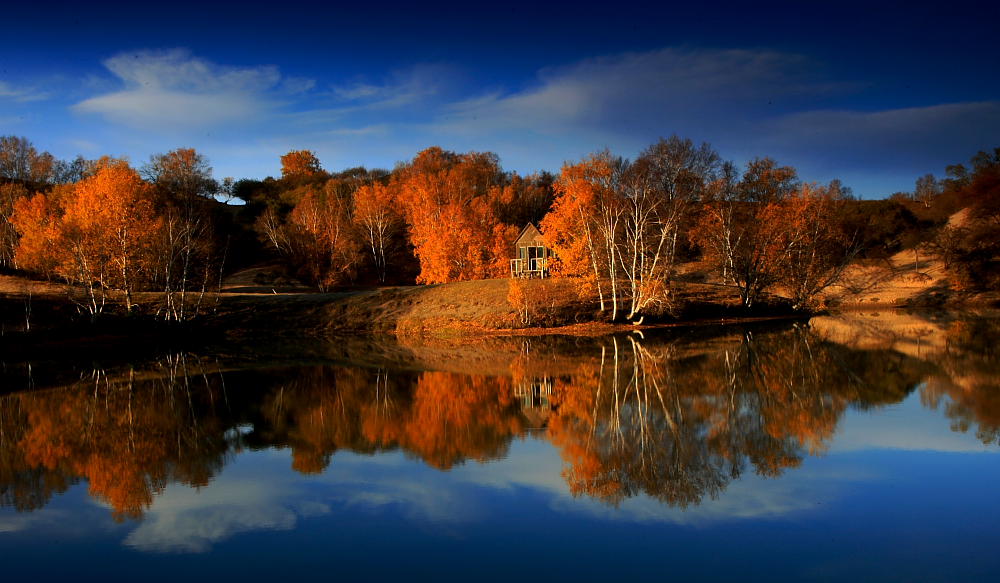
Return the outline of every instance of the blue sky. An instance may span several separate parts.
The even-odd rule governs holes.
[[[174,4],[22,4],[4,9],[5,30],[0,39],[0,134],[23,135],[59,157],[125,155],[140,165],[149,155],[179,147],[195,147],[210,159],[217,177],[262,177],[279,173],[278,157],[291,149],[313,149],[329,171],[357,165],[389,168],[428,146],[496,152],[508,170],[558,170],[562,163],[606,147],[630,157],[661,136],[675,134],[713,144],[723,156],[741,163],[763,154],[797,167],[803,180],[826,181],[838,176],[862,196],[877,197],[912,188],[915,177],[967,159],[978,150],[1000,146],[1000,85],[995,49],[1000,11],[996,3],[714,3],[701,9],[693,4],[527,4],[369,3],[347,7],[308,3],[226,6]]]

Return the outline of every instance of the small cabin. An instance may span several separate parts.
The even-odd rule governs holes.
[[[529,223],[522,230],[515,242],[515,250],[516,258],[511,259],[511,277],[536,277],[543,278],[548,276],[549,259],[552,255],[551,250],[544,245],[542,234],[533,224]]]

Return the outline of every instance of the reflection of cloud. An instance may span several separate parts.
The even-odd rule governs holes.
[[[994,445],[984,444],[971,435],[949,430],[950,421],[940,412],[921,405],[919,391],[915,391],[900,404],[882,408],[875,412],[853,412],[845,417],[841,424],[838,434],[830,449],[830,454],[860,450],[889,449],[952,452],[977,452],[1000,453],[1000,449]]]
[[[507,457],[503,460],[487,464],[468,464],[451,470],[457,477],[463,481],[491,488],[508,490],[517,487],[528,487],[557,494],[569,494],[567,485],[561,475],[562,461],[557,450],[542,437],[512,442]]]
[[[863,479],[860,474],[830,470],[823,472],[805,472],[801,470],[791,470],[779,479],[770,479],[750,474],[729,484],[717,499],[704,499],[700,504],[683,508],[672,507],[646,495],[637,496],[626,500],[616,509],[592,500],[561,498],[554,501],[554,507],[564,512],[582,512],[608,520],[631,522],[659,522],[690,525],[702,525],[723,521],[786,517],[794,513],[815,510],[818,505],[827,505],[839,499],[839,491],[845,482]]]
[[[550,509],[563,514],[581,514],[605,520],[691,524],[781,516],[814,508],[816,504],[836,500],[838,485],[860,477],[843,470],[815,471],[793,470],[776,481],[749,475],[733,483],[715,500],[705,499],[702,504],[685,509],[673,508],[645,495],[625,500],[617,509],[590,498],[573,498],[560,473],[563,465],[557,450],[543,439],[514,441],[509,458],[486,464],[467,464],[443,473],[396,452],[370,457],[341,452],[324,474],[307,478],[287,471],[287,461],[273,452],[252,452],[254,473],[244,476],[225,474],[200,491],[173,485],[155,501],[145,521],[126,538],[125,544],[138,549],[156,552],[204,552],[217,542],[239,533],[257,530],[285,530],[294,528],[301,517],[330,514],[352,507],[366,513],[393,513],[438,529],[481,520],[494,510],[493,501],[498,495],[516,495],[519,488],[545,493]],[[268,471],[279,462],[284,468],[280,471]]]
[[[717,499],[704,498],[699,505],[684,509],[672,507],[646,495],[639,495],[625,500],[617,507],[611,507],[595,499],[587,497],[574,498],[558,471],[562,463],[556,450],[541,439],[523,444],[512,445],[510,458],[501,462],[462,470],[460,478],[479,484],[500,488],[521,487],[547,491],[551,496],[550,507],[559,512],[569,514],[585,514],[608,520],[632,522],[665,522],[679,524],[701,524],[719,521],[781,516],[814,508],[817,504],[836,500],[838,484],[864,478],[860,473],[842,469],[819,471],[791,470],[779,479],[766,479],[750,473],[729,484]]]
[[[145,519],[124,541],[126,545],[143,550],[157,552],[205,552],[215,543],[242,532],[258,530],[288,530],[293,528],[299,515],[314,515],[328,511],[327,507],[315,503],[295,504],[296,490],[290,480],[291,476],[266,472],[251,479],[242,479],[237,476],[221,476],[207,487],[196,490],[180,485],[169,486],[154,502]]]
[[[252,469],[246,476],[240,467],[233,472],[226,471],[206,487],[196,490],[180,485],[171,485],[154,501],[143,522],[125,538],[124,544],[137,549],[152,552],[206,552],[216,543],[243,532],[262,530],[290,530],[303,518],[329,514],[336,508],[356,507],[366,512],[398,511],[415,521],[445,524],[470,521],[481,512],[463,489],[453,487],[448,474],[429,468],[398,453],[391,453],[373,457],[339,453],[334,464],[322,475],[307,478],[287,470],[287,451],[245,453],[244,466]]]
[[[330,467],[322,475],[305,477],[288,470],[287,450],[246,453],[210,485],[197,491],[181,486],[171,486],[155,501],[144,522],[125,538],[125,545],[151,552],[205,552],[215,543],[245,531],[293,529],[303,517],[355,512],[400,516],[439,531],[488,519],[491,514],[502,511],[507,497],[520,497],[522,490],[540,494],[550,509],[560,514],[588,516],[597,520],[707,526],[721,522],[783,518],[836,505],[849,484],[883,479],[859,468],[851,452],[892,448],[946,451],[996,451],[976,443],[970,436],[950,432],[938,412],[923,409],[916,392],[900,405],[878,409],[877,413],[849,411],[828,454],[823,459],[807,458],[802,467],[790,469],[774,480],[755,475],[750,467],[741,478],[730,482],[718,495],[686,508],[672,507],[644,494],[627,499],[614,508],[587,496],[574,498],[560,473],[564,465],[557,449],[541,437],[512,441],[508,458],[489,463],[468,463],[443,473],[397,451],[371,456],[339,452]],[[25,528],[19,523],[0,523],[0,529]]]
[[[124,83],[124,89],[90,98],[73,106],[77,111],[102,115],[114,122],[142,129],[194,128],[201,129],[239,120],[251,120],[271,111],[276,94],[302,92],[312,87],[312,81],[300,79],[286,79],[282,84],[282,76],[274,66],[236,67],[218,65],[191,55],[183,50],[145,51],[120,54],[105,61],[104,66]]]
[[[92,534],[87,528],[108,516],[103,512],[87,512],[85,517],[81,512],[75,512],[71,514],[63,509],[47,507],[29,512],[21,512],[6,514],[11,509],[0,509],[0,535],[27,532],[55,532],[62,538],[88,536]]]
[[[9,516],[0,516],[0,533],[11,533],[25,530],[31,524],[31,517],[24,515],[13,515]]]
[[[157,512],[153,520],[140,526],[127,536],[124,542],[128,546],[143,550],[158,552],[204,552],[209,550],[212,544],[241,532],[260,530],[291,530],[296,524],[296,515],[291,509],[279,507],[229,507],[220,507],[192,509],[188,512],[172,513]]]
[[[331,499],[345,505],[380,511],[394,507],[412,519],[439,524],[469,522],[482,514],[482,509],[469,495],[467,489],[454,486],[454,475],[427,467],[422,462],[410,460],[396,452],[372,458],[350,455],[338,456],[338,460],[319,480],[331,487]]]

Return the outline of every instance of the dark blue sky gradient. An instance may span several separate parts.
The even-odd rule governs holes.
[[[546,5],[467,3],[358,3],[348,6],[302,3],[222,6],[176,3],[16,5],[4,8],[5,31],[0,37],[0,134],[20,134],[59,156],[128,155],[138,164],[154,153],[182,146],[194,146],[210,157],[218,176],[264,176],[278,172],[278,156],[291,148],[313,148],[330,171],[359,164],[388,167],[427,146],[497,151],[507,168],[525,172],[541,169],[557,171],[561,163],[605,147],[630,157],[660,136],[675,134],[714,144],[723,156],[741,162],[766,154],[799,168],[802,179],[823,181],[839,176],[862,196],[883,196],[911,188],[916,177],[1000,144],[1000,77],[997,73],[998,3],[812,3]]]

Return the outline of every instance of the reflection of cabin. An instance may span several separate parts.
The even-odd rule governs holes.
[[[544,245],[541,232],[533,224],[529,223],[522,230],[515,243],[517,257],[511,260],[511,277],[547,277],[549,260],[552,255],[551,250]]]
[[[552,394],[553,386],[553,379],[546,377],[525,380],[517,384],[514,388],[514,396],[519,399],[522,409],[530,409],[535,408],[548,411],[551,407],[551,403],[550,398]]]
[[[532,430],[541,430],[546,427],[552,408],[551,399],[553,387],[553,380],[548,377],[525,380],[514,386],[514,395],[520,402],[521,410],[527,429]]]

